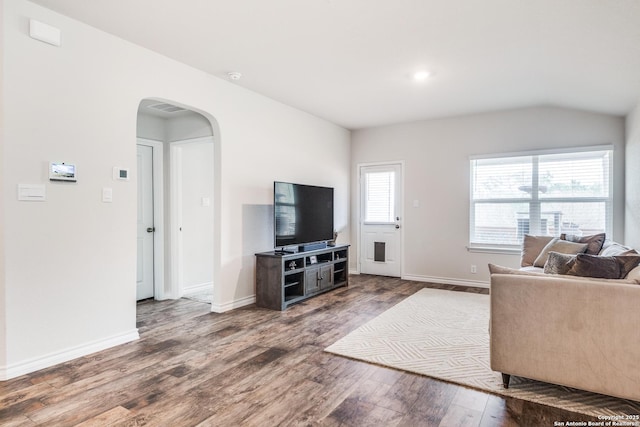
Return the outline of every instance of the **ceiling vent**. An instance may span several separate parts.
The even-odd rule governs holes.
[[[157,104],[152,104],[147,107],[153,109],[167,113],[175,113],[184,111],[188,111],[185,109],[171,104],[165,103],[161,103]]]

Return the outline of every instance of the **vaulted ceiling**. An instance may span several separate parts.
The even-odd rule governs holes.
[[[223,79],[233,70],[243,74],[236,84],[351,129],[448,116],[537,105],[555,105],[625,116],[640,100],[640,0],[243,0],[231,1],[209,0],[32,0],[41,5]],[[414,72],[427,69],[432,75],[424,81],[414,81]]]

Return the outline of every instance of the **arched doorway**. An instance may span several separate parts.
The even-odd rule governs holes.
[[[171,101],[144,98],[139,105],[137,115],[137,153],[138,159],[136,173],[138,189],[138,252],[138,265],[136,291],[137,299],[173,299],[192,294],[206,294],[211,304],[215,298],[213,294],[217,261],[216,239],[217,195],[216,139],[215,121],[194,109]]]

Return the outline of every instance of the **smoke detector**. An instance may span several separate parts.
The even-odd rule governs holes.
[[[235,72],[228,72],[227,74],[230,80],[235,81],[239,80],[242,76],[243,75],[239,72]]]

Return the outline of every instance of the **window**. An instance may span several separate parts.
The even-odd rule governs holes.
[[[393,223],[395,215],[395,171],[385,171],[367,172],[365,175],[365,214],[364,221],[367,223]]]
[[[612,227],[611,215],[612,205],[612,147],[590,147],[592,148],[506,155],[502,157],[477,157],[471,159],[470,248],[519,248],[525,234],[558,236],[562,233],[582,235],[589,235],[604,232],[610,234]]]

